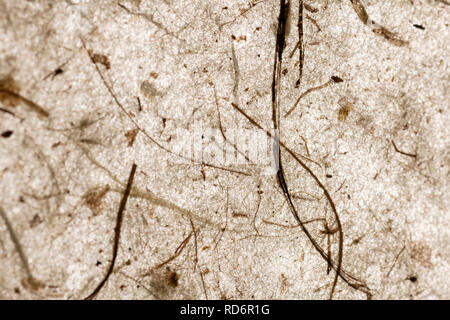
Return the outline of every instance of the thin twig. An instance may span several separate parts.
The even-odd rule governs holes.
[[[193,232],[191,232],[181,243],[175,251],[175,254],[170,257],[166,260],[154,267],[156,269],[160,268],[172,261],[180,255],[186,246],[193,234]]]
[[[403,251],[404,251],[406,247],[405,244],[396,256],[396,258],[395,258],[393,263],[386,275],[386,277],[390,277],[389,276],[398,260]]]
[[[328,191],[311,169],[288,147],[281,141],[279,143],[294,159],[298,163],[302,166],[315,181],[318,186],[322,189],[332,209],[335,219],[337,215],[336,207]],[[370,295],[370,289],[360,280],[345,271],[342,267],[342,264],[339,268],[339,255],[338,257],[338,266],[331,258],[332,267],[343,280],[354,289],[359,290],[369,295]],[[305,223],[301,221],[295,208],[292,201],[287,200],[294,217],[312,244],[322,257],[328,264],[328,256],[324,250],[312,236],[307,228],[305,227]],[[232,103],[230,104],[246,118],[250,123],[266,133],[268,137],[274,139],[272,133],[271,133],[265,129],[252,118],[248,115],[238,106]],[[340,237],[339,247],[343,246],[343,238]],[[340,225],[340,220],[337,219],[338,228]]]
[[[0,111],[11,115],[14,117],[16,117],[16,115],[12,112],[6,109],[0,107]]]
[[[2,207],[0,207],[0,215],[4,221],[12,241],[18,254],[24,270],[26,274],[28,279],[32,279],[33,277],[28,263],[28,259],[26,257],[21,245],[7,216]]]
[[[0,88],[0,93],[2,93],[10,96],[16,99],[18,99],[25,103],[28,106],[34,111],[41,115],[41,116],[48,117],[50,113],[43,108],[32,101],[26,98],[19,94],[9,90],[8,89]]]
[[[204,293],[206,300],[208,300],[208,297],[204,280],[203,274],[201,268],[199,267],[198,256],[198,243],[197,234],[193,220],[189,217],[190,222],[193,234],[194,234],[195,259],[194,272],[197,267],[200,275],[201,280]]]
[[[133,164],[130,172],[126,188],[120,203],[116,221],[116,225],[114,229],[114,239],[113,246],[112,259],[108,268],[107,272],[102,280],[91,294],[84,299],[87,300],[92,300],[98,293],[102,288],[107,281],[113,270],[114,266],[117,256],[119,246],[121,231],[121,227],[123,219],[123,216],[127,201],[130,194],[137,166],[136,164]]]
[[[285,113],[284,117],[288,117],[295,109],[302,98],[303,98],[310,93],[314,91],[320,90],[326,87],[332,83],[334,82],[334,81],[330,79],[330,80],[323,84],[316,87],[310,88],[300,95],[292,107]]]
[[[302,78],[304,61],[304,55],[303,34],[303,0],[299,0],[299,4],[298,25],[298,39],[299,59],[299,78],[298,82],[300,83]]]
[[[399,150],[393,140],[391,140],[392,143],[395,151],[403,155],[415,158],[417,158],[417,154],[413,154],[409,153]]]

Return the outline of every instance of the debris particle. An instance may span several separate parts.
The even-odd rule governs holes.
[[[93,51],[91,50],[89,50],[89,55],[94,63],[99,63],[105,66],[105,68],[109,70],[111,66],[110,63],[109,58],[105,55],[91,52]]]
[[[141,89],[141,92],[146,98],[151,99],[156,96],[162,96],[162,93],[158,91],[154,85],[147,80],[144,80],[141,84],[140,91]]]
[[[419,242],[412,242],[411,245],[410,249],[410,253],[411,257],[424,267],[431,269],[433,266],[431,262],[432,253],[432,249],[427,245],[423,243]]]
[[[125,133],[125,137],[127,138],[128,142],[128,147],[132,147],[136,138],[137,135],[139,131],[138,129],[134,129],[130,130]]]
[[[20,283],[28,290],[32,290],[34,291],[45,287],[45,285],[40,281],[33,276],[26,256],[11,224],[6,214],[0,206],[0,216],[3,220],[6,225],[9,234],[21,261],[23,269],[24,269],[26,276]]]
[[[292,107],[285,113],[284,117],[286,117],[290,115],[295,109],[302,98],[303,98],[310,93],[314,91],[320,90],[328,86],[333,83],[338,83],[340,78],[334,76],[335,79],[334,80],[332,76],[331,79],[325,83],[316,87],[314,87],[310,88],[300,95]],[[298,80],[296,84],[296,86],[297,88],[300,84],[300,80]]]
[[[306,18],[312,22],[315,26],[316,27],[318,32],[321,32],[322,31],[319,24],[318,23],[315,19],[308,15],[306,15]]]
[[[165,279],[167,283],[170,287],[174,288],[178,286],[178,281],[179,277],[177,273],[173,271],[168,270],[166,274],[166,278]]]
[[[93,190],[88,191],[84,197],[85,201],[87,205],[95,216],[99,215],[103,208],[104,204],[104,198],[107,193],[110,189],[109,185],[106,186],[100,189],[97,188]]]
[[[344,98],[342,98],[339,102],[339,103],[341,107],[338,112],[338,120],[341,121],[345,121],[347,118],[353,106],[351,102]]]
[[[15,117],[16,115],[12,112],[6,109],[0,107],[0,111],[11,115],[11,116]]]
[[[351,0],[352,5],[360,20],[365,24],[367,24],[369,17],[364,7],[359,0]]]
[[[372,31],[377,35],[382,36],[393,44],[397,46],[403,46],[408,44],[408,42],[396,37],[395,33],[392,32],[381,26],[377,27],[379,28],[374,28]]]
[[[0,135],[4,138],[8,138],[12,136],[13,132],[14,131],[8,130],[6,131],[5,131]]]
[[[407,156],[415,158],[417,158],[417,154],[408,153],[403,151],[399,149],[398,148],[394,141],[392,139],[391,143],[392,142],[394,149],[396,152],[401,154]]]
[[[426,30],[424,29],[426,28],[421,25],[417,24],[413,24],[414,27],[422,30]]]
[[[13,93],[17,94],[18,93],[20,89],[17,84],[15,80],[9,75],[0,80],[0,89],[6,90],[7,92],[0,91],[0,102],[6,106],[9,107],[14,107],[18,105],[20,101],[20,98],[15,96],[8,93],[9,92]]]
[[[48,117],[49,113],[43,108],[32,101],[20,95],[19,92],[20,89],[14,79],[10,76],[6,76],[6,77],[0,80],[0,103],[2,103],[8,107],[16,107],[21,100],[24,103],[29,107],[44,117]],[[7,110],[5,112],[15,115]]]
[[[287,277],[283,274],[281,274],[279,278],[281,283],[281,284],[280,288],[283,293],[284,293],[289,285],[289,283]]]
[[[237,42],[244,41],[248,40],[247,39],[246,35],[243,35],[236,37],[233,35],[232,34],[232,39],[236,41]]]
[[[39,280],[33,277],[30,277],[22,279],[21,284],[28,290],[36,291],[45,287],[45,284]]]
[[[344,106],[346,107],[342,107],[339,109],[338,118],[339,121],[343,121],[347,118],[350,111],[350,109],[349,105]]]
[[[389,41],[393,44],[397,46],[403,46],[408,44],[408,42],[403,40],[399,38],[392,32],[377,23],[370,18],[360,0],[351,0],[352,5],[354,10],[358,16],[361,21],[366,25],[370,27],[375,34],[383,37]]]
[[[43,221],[37,213],[35,216],[34,214],[34,216],[30,222],[30,228],[33,228],[40,224]]]
[[[50,76],[52,80],[57,76],[65,72],[64,71],[62,68],[62,66],[61,66],[57,68],[51,72],[46,76],[45,76],[43,80],[47,80]]]
[[[141,112],[143,110],[140,98],[138,96],[137,99],[139,112]]]
[[[53,78],[58,75],[63,73],[64,72],[62,68],[58,68],[54,71],[53,76]]]
[[[316,8],[312,6],[307,4],[308,3],[305,3],[303,4],[305,9],[312,13],[317,13],[319,10]]]
[[[119,209],[117,214],[116,225],[114,229],[114,239],[112,253],[112,258],[107,271],[101,282],[97,286],[91,294],[84,299],[86,300],[92,300],[100,291],[109,278],[114,269],[115,262],[116,260],[119,247],[120,238],[122,222],[123,222],[123,217],[127,202],[128,198],[130,194],[137,166],[136,164],[133,164],[131,169],[126,187],[124,193],[120,202]]]

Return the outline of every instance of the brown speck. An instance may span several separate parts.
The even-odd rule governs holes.
[[[174,288],[178,286],[178,281],[179,277],[177,273],[173,271],[168,271],[166,275],[166,281],[169,286]]]
[[[132,129],[134,130],[130,130],[125,133],[125,137],[127,138],[128,142],[128,147],[132,147],[133,145],[139,130],[137,129]]]
[[[344,81],[343,79],[337,76],[332,76],[331,79],[336,83],[340,83]]]
[[[163,94],[159,92],[154,85],[147,80],[146,80],[142,82],[140,88],[142,95],[144,95],[146,98],[151,99],[156,96],[160,96]]]
[[[20,89],[17,84],[15,80],[9,75],[0,80],[0,89],[8,90],[9,91],[14,93],[18,93]],[[6,93],[7,92],[0,92],[0,102],[6,106],[9,107],[14,107],[18,105],[20,101],[20,99],[19,98]]]
[[[22,279],[21,283],[27,290],[31,290],[35,291],[41,289],[45,287],[44,283],[43,283],[39,280],[38,280],[33,277],[29,277],[29,278]]]
[[[340,121],[344,121],[348,117],[350,110],[350,108],[346,107],[342,107],[339,109],[338,116],[338,120]]]
[[[408,44],[408,42],[396,37],[396,35],[392,32],[383,27],[380,27],[372,30],[376,35],[384,37],[385,39],[389,41],[393,44],[397,46],[404,46]]]
[[[0,135],[4,138],[9,138],[13,133],[13,131],[9,130],[5,131]]]
[[[99,63],[103,65],[109,70],[111,66],[110,63],[109,59],[106,55],[94,53],[93,54],[91,50],[89,53],[92,58],[93,62],[95,63]]]
[[[107,185],[107,186],[100,189],[97,188],[93,190],[88,191],[85,195],[84,198],[86,203],[93,213],[95,217],[96,216],[100,213],[103,207],[104,203],[104,198],[107,193],[110,189],[109,185]]]
[[[38,214],[34,215],[34,216],[30,222],[30,228],[34,228],[35,227],[41,223],[42,223],[42,220]]]
[[[352,103],[345,98],[342,98],[339,102],[339,103],[341,107],[338,112],[338,120],[341,121],[345,121],[347,118],[352,108]]]
[[[281,289],[280,287],[282,293],[284,293],[289,285],[287,277],[283,274],[280,275]]]
[[[424,267],[429,268],[431,269],[433,266],[431,262],[432,253],[432,249],[426,244],[421,242],[412,242],[411,245],[410,250],[411,257]]]

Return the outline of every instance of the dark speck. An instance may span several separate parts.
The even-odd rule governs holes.
[[[414,27],[422,30],[426,30],[424,29],[426,28],[421,25],[417,24],[413,24]]]
[[[64,72],[61,68],[57,68],[54,72],[54,76],[56,76],[62,74]]]
[[[331,78],[335,83],[339,83],[344,81],[344,80],[337,76],[332,76]]]
[[[179,277],[177,273],[175,272],[170,271],[167,276],[167,284],[172,287],[177,287],[178,285],[178,281]]]
[[[9,130],[6,131],[1,134],[1,136],[4,138],[9,138],[13,133],[13,131]]]

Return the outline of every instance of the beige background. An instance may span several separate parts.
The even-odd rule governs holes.
[[[111,257],[115,220],[121,196],[133,161],[138,165],[132,196],[128,199],[115,270],[97,298],[134,299],[327,299],[334,276],[294,221],[273,175],[264,174],[258,165],[244,164],[229,167],[249,174],[244,175],[184,161],[163,150],[140,131],[131,147],[128,139],[137,122],[157,143],[171,151],[179,129],[193,130],[195,126],[219,129],[218,105],[223,129],[230,133],[234,129],[257,130],[229,104],[235,99],[259,123],[269,129],[271,121],[271,88],[275,34],[279,2],[274,0],[259,1],[249,10],[250,1],[176,0],[121,0],[127,11],[115,1],[26,1],[0,0],[0,78],[12,77],[21,95],[48,110],[49,117],[42,117],[22,101],[9,101],[3,95],[0,107],[15,113],[0,112],[0,132],[14,131],[10,138],[0,138],[0,204],[5,214],[0,221],[0,297],[7,299],[82,299],[91,293],[104,275]],[[363,1],[370,17],[408,43],[400,47],[378,35],[360,21],[349,1],[304,1],[318,12],[304,11],[312,20],[305,17],[305,64],[301,87],[296,89],[298,52],[288,58],[297,41],[296,18],[298,2],[294,1],[285,54],[281,109],[283,115],[303,92],[339,75],[344,81],[307,94],[289,117],[281,119],[281,138],[292,150],[317,162],[306,162],[331,192],[344,227],[344,268],[369,286],[375,299],[450,299],[449,266],[449,64],[449,6],[442,1],[420,0]],[[321,192],[308,175],[283,152],[283,159],[290,190],[295,196],[295,204],[304,220],[324,217],[328,209]],[[96,64],[131,118],[118,107],[100,78],[80,39],[95,53],[107,56],[110,63]],[[365,295],[339,281],[335,297],[343,299],[366,299]],[[307,224],[317,241],[326,249],[327,239],[320,222]],[[236,82],[232,46],[239,69],[238,87]],[[29,284],[24,260],[36,282]],[[347,118],[338,120],[343,106],[349,109]],[[336,252],[337,236],[331,235],[331,249]],[[401,151],[416,155],[412,157],[395,151],[392,140]],[[23,260],[17,252],[17,242],[22,246]],[[51,75],[60,65],[63,73]],[[171,258],[175,258],[161,268],[157,266]]]

